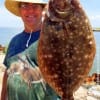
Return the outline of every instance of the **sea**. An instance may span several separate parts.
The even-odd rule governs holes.
[[[19,33],[23,31],[23,28],[15,28],[11,27],[13,28],[9,27],[11,28],[7,27],[0,27],[0,45],[4,46],[8,46],[9,43],[12,37]],[[100,31],[94,31],[94,35],[96,43],[96,53],[93,65],[91,70],[89,74],[91,75],[93,73],[99,73],[100,75]]]
[[[10,40],[17,34],[23,31],[23,28],[20,27],[20,28],[6,27],[0,27],[0,45],[5,46],[7,46],[8,45]]]

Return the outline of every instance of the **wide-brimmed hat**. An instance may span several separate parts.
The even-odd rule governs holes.
[[[43,5],[47,4],[48,0],[5,0],[5,7],[12,13],[17,16],[20,16],[19,9],[19,2],[26,2],[39,4],[43,4]]]

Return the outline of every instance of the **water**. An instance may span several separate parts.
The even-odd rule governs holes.
[[[7,27],[3,28],[5,27],[1,28],[0,26],[0,44],[4,46],[6,46],[10,43],[9,42],[13,36],[14,36],[19,33],[24,29],[22,28],[9,28]]]
[[[9,42],[13,36],[14,36],[18,33],[19,33],[24,29],[22,28],[0,28],[0,44],[4,45],[2,46],[6,46],[10,43]],[[94,61],[93,66],[90,72],[90,74],[94,73],[97,72],[95,73],[100,73],[100,38],[99,40],[100,36],[100,32],[94,32],[94,34],[96,42],[96,46],[97,50],[96,51],[96,55]]]
[[[100,32],[94,32],[95,39],[96,43],[96,53],[94,61],[92,68],[90,72],[90,76],[92,73],[99,73],[100,75],[100,38],[99,40],[100,36]]]

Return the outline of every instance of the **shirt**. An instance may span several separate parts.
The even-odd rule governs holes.
[[[10,43],[9,44],[7,51],[6,56],[4,60],[4,64],[7,65],[7,59],[8,59],[13,56],[19,53],[20,53],[30,46],[30,45],[39,39],[40,34],[40,30],[35,32],[29,33],[28,33],[24,31],[20,33],[13,37]]]

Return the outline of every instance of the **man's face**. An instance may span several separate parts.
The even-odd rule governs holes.
[[[41,22],[42,13],[43,9],[41,5],[37,4],[29,3],[20,3],[19,8],[21,16],[22,19],[25,25],[28,26],[32,27],[33,25],[33,27],[37,25]]]

